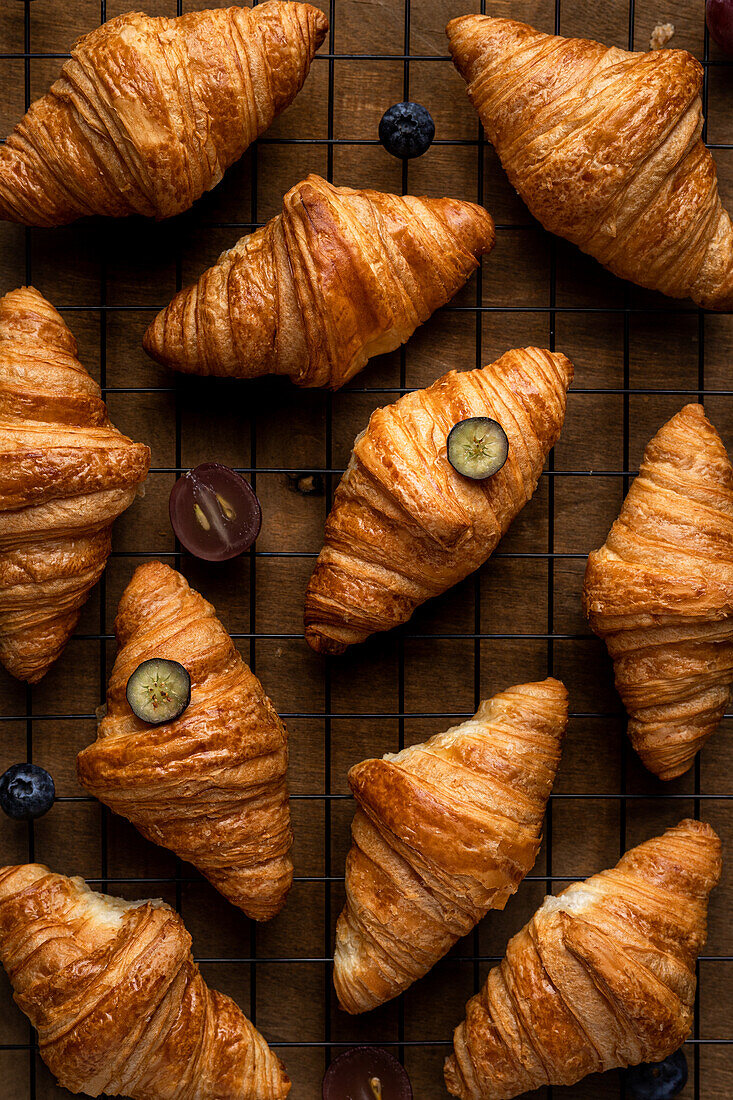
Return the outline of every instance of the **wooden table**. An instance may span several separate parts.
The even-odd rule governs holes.
[[[479,8],[474,0],[316,0],[331,16],[331,33],[296,104],[190,214],[157,226],[143,221],[86,222],[50,231],[0,225],[0,292],[30,281],[60,309],[79,342],[81,360],[104,387],[114,424],[153,448],[146,493],[115,526],[113,558],[61,660],[31,693],[2,672],[0,770],[28,757],[52,771],[61,801],[33,828],[0,820],[0,862],[25,862],[30,856],[127,897],[161,896],[181,908],[207,980],[236,998],[281,1054],[294,1081],[293,1100],[317,1100],[328,1051],[359,1042],[400,1045],[419,1100],[444,1098],[441,1066],[465,1002],[546,892],[615,862],[621,850],[696,812],[721,832],[730,856],[733,831],[730,719],[704,750],[693,772],[664,785],[645,772],[628,745],[605,649],[582,620],[580,596],[586,553],[603,542],[648,439],[665,419],[705,389],[707,411],[727,442],[733,445],[733,317],[707,314],[624,284],[535,224],[506,181],[446,53],[447,19]],[[267,925],[255,927],[193,872],[82,794],[75,777],[75,753],[91,741],[115,647],[111,633],[117,602],[136,565],[151,556],[176,565],[215,605],[290,728],[296,881],[284,912]],[[570,689],[572,719],[537,865],[503,913],[494,913],[404,998],[360,1019],[346,1017],[332,994],[330,958],[352,813],[345,777],[350,764],[436,733],[497,689],[553,671]],[[577,367],[565,428],[539,489],[485,569],[418,613],[408,627],[328,662],[311,652],[302,640],[302,595],[320,543],[331,492],[370,410],[445,372],[487,363],[511,346],[556,345]],[[278,212],[282,194],[310,170],[340,183],[480,200],[497,219],[497,244],[478,278],[416,334],[404,351],[380,358],[335,396],[271,382],[231,385],[175,378],[144,356],[140,336],[156,310],[247,230]],[[264,524],[255,552],[225,566],[176,557],[166,502],[178,469],[214,459],[246,470],[263,504]],[[100,0],[6,0],[0,7],[0,128],[5,134],[53,79],[72,40],[100,21]],[[627,1],[490,0],[489,10],[608,43],[645,49],[657,22],[675,24],[673,44],[705,57],[703,0],[636,0],[631,21]],[[699,1015],[688,1053],[691,1078],[682,1097],[720,1100],[733,1094],[732,1028],[733,944],[729,930],[733,858],[710,908],[710,937],[700,967]],[[10,1100],[65,1096],[29,1045],[29,1028],[0,975],[0,1094]],[[426,156],[403,167],[375,140],[382,111],[404,97],[426,104],[436,120],[437,141]],[[712,44],[708,69],[708,140],[719,146],[733,141],[733,71]],[[622,1095],[617,1073],[554,1094],[592,1100]],[[322,495],[293,492],[288,472],[325,470]],[[716,149],[723,198],[733,207],[733,155],[730,147]],[[176,14],[176,0],[140,0],[150,14]],[[106,0],[107,18],[129,9],[129,0]]]

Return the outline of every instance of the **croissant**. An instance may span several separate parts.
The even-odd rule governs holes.
[[[660,429],[647,446],[641,468],[603,547],[589,555],[584,584],[584,609],[594,631],[605,640],[614,664],[617,689],[629,714],[628,735],[646,767],[665,780],[686,772],[698,751],[719,724],[730,700],[733,677],[733,470],[723,444],[700,405],[689,404]]]
[[[0,958],[15,990],[15,1001],[37,1030],[41,1056],[62,1087],[91,1096],[123,1096],[138,1100],[282,1100],[291,1089],[282,1064],[232,999],[207,987],[191,955],[191,938],[179,916],[161,901],[128,901],[91,891],[81,879],[51,873],[45,866],[31,864],[0,869]]]
[[[130,820],[146,838],[167,848],[194,864],[224,896],[254,919],[266,920],[282,908],[294,874],[289,852],[292,844],[286,775],[288,756],[286,730],[259,682],[239,654],[212,607],[174,570],[154,560],[139,567],[122,596],[115,625],[119,649],[109,682],[106,714],[99,723],[97,740],[78,755],[77,768],[81,785],[116,812]],[[163,725],[151,726],[135,717],[125,696],[127,681],[139,664],[155,656],[183,663],[191,678],[191,702],[179,718]]]
[[[353,1013],[369,1010],[400,994],[425,973],[492,908],[501,910],[534,863],[539,847],[542,818],[557,770],[568,711],[567,692],[559,681],[551,679],[515,686],[483,702],[473,718],[419,745],[353,766],[348,778],[358,806],[352,827],[352,845],[346,864],[346,905],[337,923],[334,982],[341,1006]]]
[[[144,337],[145,350],[161,363],[189,373],[250,378],[266,374],[288,375],[297,385],[339,387],[364,367],[370,357],[397,349],[438,308],[446,304],[465,283],[494,243],[494,222],[482,207],[449,198],[430,199],[337,187],[312,174],[285,195],[282,213],[224,253],[196,284],[181,291],[151,324]]]
[[[62,652],[79,619],[83,603],[103,572],[111,547],[111,524],[132,502],[149,469],[150,451],[145,445],[132,442],[111,425],[99,388],[78,362],[76,342],[56,310],[33,288],[22,288],[0,298],[0,660],[14,677],[33,683],[39,681]]]
[[[674,297],[690,297],[699,305],[714,309],[733,309],[733,226],[720,201],[715,163],[702,142],[702,67],[687,51],[662,49],[646,53],[631,53],[592,41],[547,35],[515,20],[474,15],[451,20],[447,28],[453,60],[469,86],[469,95],[516,191],[545,228],[569,240],[620,277]]]
[[[180,213],[221,180],[224,172],[293,100],[305,81],[311,62],[329,27],[325,14],[310,5],[271,0],[252,9],[241,7],[195,12],[175,18],[153,17],[134,12],[115,18],[78,40],[51,91],[34,103],[0,150],[0,217],[27,225],[56,226],[86,215],[146,215],[164,218]]]
[[[507,351],[495,364],[463,373],[449,372],[426,389],[415,391],[372,413],[367,429],[358,436],[346,471],[338,487],[326,525],[325,542],[308,585],[305,606],[306,639],[312,648],[323,653],[342,653],[347,646],[408,620],[417,606],[460,581],[486,561],[519,511],[532,497],[548,453],[558,438],[565,414],[566,392],[574,371],[566,356],[536,348]],[[501,424],[509,440],[508,461],[494,476],[479,482],[458,475],[447,460],[446,439],[452,427],[463,418],[490,416]]]
[[[444,1064],[447,1090],[464,1100],[506,1100],[545,1085],[571,1085],[589,1074],[648,1061],[661,1061],[681,1045],[693,1025],[696,957],[705,942],[708,895],[721,875],[720,841],[710,826],[690,819],[625,853],[615,868],[571,885],[556,897],[548,897],[526,926],[509,942],[504,960],[490,972],[482,991],[468,1002],[466,1017],[454,1033],[454,1051]]]

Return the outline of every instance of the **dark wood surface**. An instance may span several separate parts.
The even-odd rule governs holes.
[[[403,0],[334,0],[332,54],[316,60],[303,93],[266,136],[191,213],[161,226],[136,221],[83,223],[54,231],[0,225],[0,292],[31,280],[62,312],[78,340],[83,363],[107,388],[111,417],[123,431],[152,445],[153,465],[145,493],[114,528],[114,555],[63,657],[32,694],[1,672],[1,722],[0,770],[25,758],[31,734],[33,759],[50,770],[64,799],[34,829],[35,857],[61,872],[109,880],[109,892],[179,901],[199,959],[210,983],[234,996],[280,1052],[294,1081],[293,1100],[317,1100],[327,1055],[320,1043],[406,1042],[404,1054],[418,1100],[444,1098],[441,1063],[466,1001],[513,934],[542,900],[551,874],[553,887],[613,863],[622,850],[697,810],[720,831],[729,851],[733,837],[730,773],[733,757],[728,719],[703,752],[696,770],[667,785],[646,774],[626,742],[609,660],[581,617],[580,599],[585,554],[602,542],[623,498],[623,470],[634,471],[652,432],[703,385],[712,391],[730,389],[733,325],[731,316],[707,316],[624,284],[537,227],[509,186],[491,149],[477,146],[478,123],[446,53],[446,20],[477,8],[479,0],[411,0],[408,42]],[[289,725],[297,881],[281,916],[257,929],[192,872],[82,795],[75,778],[75,754],[94,737],[94,717],[114,652],[111,630],[120,594],[143,555],[176,563],[166,501],[178,468],[213,459],[241,467],[341,469],[371,409],[395,398],[394,388],[426,385],[446,370],[490,361],[511,346],[552,342],[574,360],[577,380],[553,468],[486,568],[418,613],[405,631],[381,637],[328,664],[307,649],[302,637],[302,596],[322,535],[331,477],[322,496],[293,493],[285,472],[258,472],[254,478],[265,518],[256,554],[219,567],[181,558],[180,569],[215,605]],[[446,728],[450,716],[473,712],[476,698],[553,670],[569,687],[573,715],[541,852],[533,872],[503,913],[494,913],[402,1000],[359,1019],[344,1016],[329,990],[332,929],[343,900],[342,874],[353,806],[344,797],[349,765]],[[482,275],[418,332],[404,351],[378,359],[335,397],[269,382],[235,385],[176,380],[145,357],[139,342],[153,311],[167,303],[180,278],[191,281],[252,223],[276,214],[283,192],[310,171],[332,174],[337,183],[483,200],[501,228]],[[733,962],[701,961],[698,1037],[704,1045],[687,1047],[691,1073],[684,1099],[720,1100],[733,1095],[733,1048],[713,1041],[732,1037]],[[30,1031],[0,975],[0,1095],[17,1100],[67,1095],[26,1048]],[[434,113],[439,143],[405,171],[375,141],[381,112],[408,93]],[[100,22],[100,0],[35,0],[30,6],[30,48],[33,53],[66,53],[73,38]],[[674,45],[704,55],[703,0],[635,0],[634,46],[645,50],[656,22],[675,23]],[[561,30],[625,47],[629,40],[628,0],[561,0]],[[718,144],[733,141],[733,68],[709,68],[708,139]],[[26,65],[17,59],[0,61],[0,130],[7,132],[24,111]],[[729,926],[733,861],[711,903],[707,957],[733,954]],[[554,29],[555,0],[490,0],[489,9]],[[24,50],[24,2],[7,0],[0,7],[0,54]],[[28,828],[0,820],[0,863],[28,860]],[[553,1093],[583,1100],[621,1096],[617,1073]],[[728,444],[733,444],[733,396],[710,393],[705,407]],[[34,58],[27,66],[31,96],[42,95],[63,62]],[[717,150],[722,194],[733,205],[733,155]],[[144,0],[149,14],[175,14],[176,0]],[[353,59],[345,54],[403,54],[407,46],[413,61]],[[129,0],[107,0],[107,17],[129,10]],[[175,879],[176,883],[118,884],[116,878]],[[470,311],[478,301],[501,310]]]

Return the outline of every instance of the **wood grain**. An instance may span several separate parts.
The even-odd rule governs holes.
[[[510,346],[553,343],[575,361],[576,379],[554,468],[482,572],[422,609],[404,631],[381,637],[327,664],[302,639],[302,599],[337,475],[323,477],[323,495],[293,493],[284,471],[252,475],[265,515],[256,555],[216,567],[182,557],[186,578],[212,600],[280,711],[289,716],[296,884],[280,917],[256,929],[193,872],[90,801],[61,801],[35,828],[35,855],[58,870],[94,878],[181,879],[176,883],[109,884],[110,892],[179,900],[207,980],[235,997],[274,1044],[406,1042],[405,1059],[418,1100],[443,1099],[442,1060],[465,1001],[546,892],[544,875],[581,877],[615,861],[621,850],[695,811],[695,772],[664,785],[646,773],[628,746],[605,648],[590,635],[579,608],[585,553],[602,543],[624,497],[623,469],[635,470],[646,441],[699,387],[728,390],[733,356],[733,316],[704,316],[619,282],[570,246],[543,233],[512,191],[490,147],[478,150],[478,123],[447,55],[444,24],[455,16],[480,9],[478,0],[411,0],[408,42],[403,0],[334,0],[333,61],[317,58],[302,94],[261,141],[191,213],[159,226],[140,221],[79,223],[66,229],[30,231],[0,223],[0,293],[30,280],[62,311],[79,342],[82,362],[107,387],[111,417],[123,431],[152,445],[154,461],[145,496],[121,518],[114,531],[114,555],[62,659],[32,694],[27,724],[25,688],[2,675],[0,769],[25,758],[30,730],[34,760],[53,772],[60,796],[78,798],[74,755],[94,737],[94,715],[114,653],[114,641],[84,637],[110,634],[118,599],[141,555],[176,562],[166,506],[176,467],[213,459],[241,467],[341,469],[372,408],[396,398],[398,388],[427,385],[446,370],[490,362]],[[574,712],[537,867],[502,913],[493,913],[399,1003],[354,1020],[339,1011],[329,987],[333,927],[343,900],[343,869],[352,812],[345,777],[351,763],[421,739],[448,725],[450,718],[414,716],[471,713],[477,697],[550,670],[566,681]],[[139,342],[153,312],[167,303],[180,277],[190,282],[248,227],[277,213],[283,192],[309,172],[331,170],[336,183],[483,200],[499,224],[496,249],[458,298],[416,333],[405,350],[373,361],[349,387],[332,397],[273,382],[234,385],[176,378],[147,359]],[[407,93],[432,110],[441,142],[405,169],[375,142],[381,113]],[[73,38],[99,23],[100,0],[34,0],[30,5],[30,50],[65,54]],[[714,797],[729,794],[733,751],[730,718],[699,758],[700,814],[721,832],[727,850],[733,839],[733,803]],[[703,0],[635,0],[634,44],[645,50],[656,22],[673,22],[673,43],[703,57]],[[562,0],[560,30],[626,47],[629,35],[628,0]],[[733,1038],[733,962],[700,963],[700,1038]],[[733,1046],[687,1046],[691,1076],[682,1098],[694,1100],[694,1059],[699,1058],[699,1098],[713,1100],[733,1095]],[[294,1081],[293,1100],[317,1100],[328,1053],[320,1045],[278,1046]],[[716,143],[733,142],[733,67],[710,68],[707,136]],[[733,893],[733,861],[711,903],[708,956],[733,955],[729,916]],[[24,61],[0,59],[0,128],[8,131],[24,110]],[[30,1100],[29,1051],[0,1049],[3,1096]],[[555,0],[488,0],[487,9],[554,30]],[[0,6],[0,54],[23,51],[25,3],[9,0]],[[29,1029],[0,976],[0,1046],[28,1043]],[[576,1100],[619,1097],[619,1075],[609,1074],[554,1093]],[[0,862],[28,859],[28,829],[0,820]],[[729,446],[733,445],[733,396],[710,395],[705,407]],[[28,65],[31,95],[45,92],[62,60],[34,59]],[[722,194],[733,205],[733,152],[717,150]],[[66,1097],[35,1057],[36,1097]],[[407,74],[402,60],[343,58],[344,53],[402,55],[406,48],[414,55]],[[176,14],[176,0],[140,0],[150,14]],[[106,0],[108,18],[130,9],[129,0]],[[685,394],[619,393],[626,385],[637,390],[682,389]]]

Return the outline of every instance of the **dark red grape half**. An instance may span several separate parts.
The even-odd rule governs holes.
[[[706,20],[709,31],[712,37],[721,48],[727,53],[733,55],[733,0],[707,0],[706,7]]]
[[[204,463],[189,471],[176,482],[171,492],[169,504],[170,518],[173,530],[183,546],[196,557],[211,561],[224,561],[237,556],[249,549],[259,534],[262,518],[260,504],[248,481],[227,466],[217,463]]]

